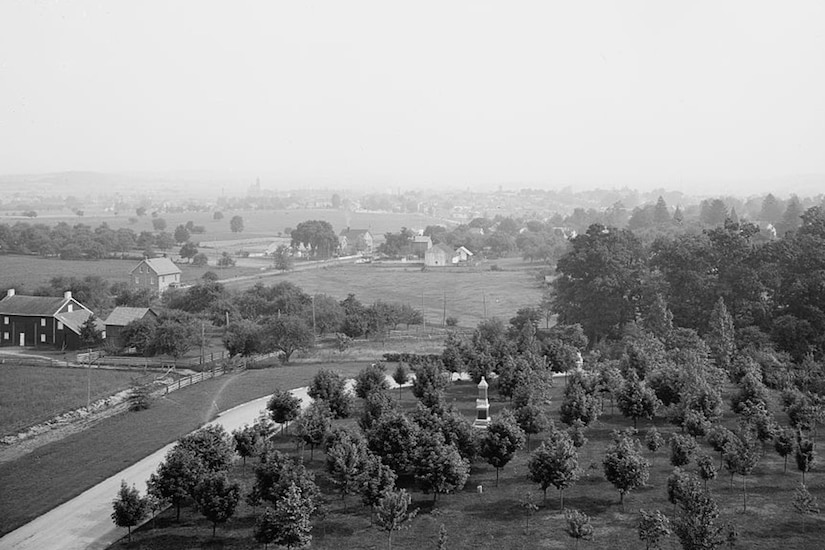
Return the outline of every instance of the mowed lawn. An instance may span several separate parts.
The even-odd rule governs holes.
[[[399,482],[412,493],[413,506],[420,510],[408,528],[395,534],[392,547],[397,550],[419,550],[435,547],[441,525],[445,526],[449,540],[447,547],[453,550],[546,549],[572,549],[575,544],[565,531],[566,521],[559,507],[559,493],[551,486],[544,504],[539,486],[527,480],[528,449],[523,449],[504,467],[497,487],[495,470],[480,459],[474,464],[464,489],[453,495],[440,496],[434,508],[431,495],[424,494],[408,481]],[[605,414],[587,433],[588,441],[578,454],[582,478],[565,491],[565,507],[578,509],[591,516],[595,540],[578,545],[583,550],[635,550],[646,547],[638,537],[639,509],[659,510],[671,516],[674,510],[667,497],[666,480],[672,471],[666,447],[654,455],[644,452],[651,464],[648,484],[626,496],[624,509],[620,506],[618,491],[603,477],[602,460],[613,429],[625,429],[633,424],[605,404]],[[809,518],[805,521],[792,509],[791,498],[801,477],[792,464],[784,474],[782,460],[767,446],[762,460],[747,479],[748,509],[742,512],[742,478],[735,476],[732,488],[725,470],[707,486],[721,509],[717,525],[734,524],[739,535],[734,548],[769,550],[777,548],[822,549],[823,518]],[[250,549],[262,547],[253,540],[252,530],[262,507],[254,509],[242,500],[236,517],[218,528],[216,538],[211,537],[211,524],[189,505],[182,510],[181,523],[175,523],[174,510],[167,510],[153,526],[150,522],[134,534],[131,546],[123,540],[113,548],[150,548],[157,549],[198,548]],[[312,548],[330,550],[387,548],[386,534],[371,524],[370,513],[355,495],[342,500],[325,475],[325,455],[317,449],[311,462],[308,449],[304,454],[304,464],[313,471],[325,497],[324,515],[313,519]],[[447,391],[447,398],[469,419],[474,417],[475,384],[467,382],[453,384]],[[231,476],[240,481],[246,496],[254,483],[253,458],[243,469],[238,462]],[[554,390],[548,413],[559,426],[558,413],[564,382],[560,382]],[[817,472],[807,475],[809,489],[822,502],[825,490]],[[530,519],[529,535],[522,501],[529,495],[540,507]],[[286,437],[279,437],[278,449],[295,457],[295,445]],[[507,404],[491,392],[491,414],[496,417]],[[402,407],[412,409],[416,402],[408,389],[402,390]],[[666,436],[679,430],[657,417],[656,426]],[[718,454],[703,443],[700,450],[718,461]],[[546,434],[532,437],[530,450],[537,448]],[[651,423],[639,422],[639,436],[643,438]],[[662,548],[679,548],[678,541],[672,538]],[[725,425],[735,426],[735,418],[729,413],[725,418]],[[356,425],[352,417],[338,423]],[[693,460],[685,469],[696,471]]]
[[[59,414],[85,406],[90,395],[92,401],[109,396],[129,387],[133,379],[140,377],[139,373],[109,370],[56,367],[23,366],[14,364],[12,359],[6,358],[4,364],[0,364],[0,436],[13,434],[27,427],[49,419]]]
[[[212,379],[177,391],[154,401],[148,410],[121,414],[103,420],[92,428],[39,448],[19,459],[0,465],[0,536],[11,531],[113,475],[167,444],[176,440],[214,418],[219,412],[271,393],[276,387],[288,389],[307,385],[320,368],[333,369],[348,377],[354,376],[367,362],[281,366],[274,360],[271,368],[249,370]]]
[[[441,325],[445,316],[457,318],[460,326],[473,327],[485,318],[485,307],[487,318],[497,317],[506,322],[520,307],[537,307],[542,297],[542,289],[533,270],[522,268],[500,271],[489,271],[489,264],[473,270],[461,268],[431,269],[422,271],[421,267],[385,267],[380,264],[359,264],[294,272],[261,281],[268,286],[282,280],[291,281],[310,294],[326,294],[340,300],[352,293],[362,302],[369,305],[379,300],[387,302],[407,303],[420,310],[423,303],[427,323]],[[253,286],[258,281],[242,281],[229,284],[231,288],[241,289]]]

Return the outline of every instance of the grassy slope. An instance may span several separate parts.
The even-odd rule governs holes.
[[[0,501],[0,534],[8,532],[78,494],[201,425],[214,417],[217,412],[268,394],[276,387],[291,388],[306,385],[319,368],[334,368],[349,376],[363,368],[363,363],[338,365],[300,365],[248,371],[211,380],[186,388],[154,402],[152,407],[144,412],[119,415],[105,420],[93,428],[41,448],[16,461],[0,465],[0,486],[2,490]]]
[[[564,531],[565,521],[558,509],[558,493],[550,487],[547,501],[530,520],[530,536],[525,534],[524,514],[518,502],[528,493],[533,493],[534,501],[541,504],[541,490],[526,479],[527,452],[521,451],[502,471],[500,485],[495,487],[495,470],[479,462],[474,465],[469,481],[460,493],[440,498],[436,508],[432,508],[431,497],[413,489],[413,503],[421,508],[411,528],[395,535],[393,549],[434,548],[440,525],[445,524],[449,537],[448,547],[454,550],[517,548],[573,548],[573,542]],[[668,514],[673,511],[666,495],[666,479],[671,471],[667,453],[661,450],[655,457],[648,486],[626,496],[624,512],[620,509],[618,493],[602,476],[601,461],[611,430],[626,427],[631,423],[618,414],[611,415],[608,407],[606,414],[588,434],[590,440],[581,453],[580,465],[585,472],[581,480],[565,492],[565,506],[579,509],[590,515],[595,529],[595,540],[581,544],[581,549],[637,549],[643,547],[636,530],[639,509],[659,509]],[[741,479],[736,475],[732,491],[725,471],[708,486],[722,509],[721,523],[734,521],[739,532],[737,547],[764,550],[782,547],[800,549],[821,548],[822,520],[808,519],[806,529],[789,504],[799,476],[794,470],[783,475],[781,460],[769,450],[747,482],[749,497],[748,512],[742,513]],[[154,531],[149,524],[136,535],[132,547],[120,542],[115,548],[141,548],[170,549],[183,547],[258,548],[251,535],[254,518],[259,512],[242,503],[237,517],[218,529],[217,540],[211,539],[211,524],[190,508],[184,509],[181,525],[174,524],[174,515],[168,512],[161,517]],[[324,456],[317,451],[310,465],[328,497],[328,515],[314,521],[313,549],[371,549],[386,547],[386,535],[370,525],[369,514],[354,496],[342,502],[323,478]],[[448,399],[455,399],[464,414],[472,418],[475,388],[467,382],[451,387]],[[809,486],[820,501],[825,497],[825,491],[814,475],[809,477]],[[234,474],[249,488],[254,479],[248,465],[244,473],[239,467]],[[557,388],[550,414],[556,420],[561,388]],[[403,402],[410,408],[415,403],[406,389]],[[282,451],[293,453],[295,447],[283,440]],[[492,415],[500,411],[504,404],[492,401]],[[673,428],[658,420],[659,430],[672,432]],[[483,495],[476,494],[477,484],[485,486]],[[641,436],[650,424],[640,422]],[[539,443],[534,436],[531,447],[536,448]],[[725,421],[732,424],[735,420],[729,414]],[[668,547],[679,547],[674,539]],[[708,447],[704,451],[718,458]]]
[[[129,387],[135,373],[110,370],[97,370],[87,371],[83,369],[40,367],[13,365],[9,359],[0,367],[0,377],[3,381],[0,385],[0,435],[6,435],[50,418],[61,413],[87,405],[88,390],[91,389],[91,400],[95,401]]]

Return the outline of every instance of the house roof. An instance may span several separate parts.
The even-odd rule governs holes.
[[[93,315],[91,311],[85,309],[81,309],[70,312],[65,312],[55,315],[55,318],[63,323],[65,327],[71,330],[77,334],[80,334],[81,327],[88,318]],[[99,331],[105,330],[105,326],[97,317],[95,320],[95,324]]]
[[[36,316],[54,316],[57,311],[71,298],[15,295],[8,296],[0,300],[0,314],[9,315]]]
[[[149,308],[140,308],[134,307],[118,306],[111,312],[104,322],[105,325],[110,326],[125,326],[129,323],[136,320],[141,319],[152,310]]]
[[[350,229],[348,228],[341,231],[339,235],[348,238],[346,239],[356,238],[369,234],[369,229]]]
[[[443,243],[440,243],[435,245],[427,251],[431,253],[437,251],[441,251],[445,252],[448,256],[452,256],[455,252],[451,247]]]
[[[426,235],[416,235],[413,240],[413,242],[418,243],[424,243],[431,242],[431,240],[430,236]]]
[[[461,246],[455,251],[458,252],[462,252],[469,256],[472,256],[473,254],[470,250],[463,246]]]
[[[180,274],[181,270],[168,258],[163,257],[161,258],[157,258],[145,259],[132,270],[133,273],[140,265],[144,263],[153,271],[158,275]]]

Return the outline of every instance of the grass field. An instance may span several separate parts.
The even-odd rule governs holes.
[[[300,222],[316,219],[329,221],[337,234],[348,227],[369,229],[374,236],[381,236],[387,232],[398,232],[403,227],[420,230],[431,224],[445,224],[444,220],[420,214],[377,212],[351,212],[327,209],[292,209],[288,210],[261,210],[223,211],[224,219],[214,221],[212,212],[161,213],[157,216],[167,221],[166,231],[172,233],[177,225],[190,221],[205,228],[205,233],[193,236],[193,241],[212,241],[274,236],[285,233],[286,228],[294,229]],[[69,213],[52,215],[46,214],[33,219],[4,216],[0,216],[0,223],[13,224],[19,221],[52,225],[63,222],[73,225],[80,223],[96,227],[105,221],[112,229],[129,228],[138,233],[142,231],[153,231],[151,216],[141,216],[135,224],[128,220],[137,216],[132,211],[115,214],[95,214],[91,212],[81,218]],[[231,233],[229,220],[236,214],[244,218],[244,231],[240,233]]]
[[[34,256],[14,255],[0,255],[0,288],[15,288],[18,294],[30,293],[41,286],[48,286],[51,278],[61,276],[82,278],[89,275],[96,275],[105,279],[109,284],[128,281],[130,272],[139,262],[132,260],[100,260],[94,261],[72,260],[64,260]],[[226,278],[259,273],[259,269],[253,268],[236,267],[230,268],[198,267],[181,264],[182,282],[194,282],[200,279],[205,272],[210,270],[216,272],[222,278]]]
[[[106,397],[129,387],[136,374],[122,371],[91,369],[25,366],[18,366],[8,359],[0,368],[0,436],[16,433],[24,428],[44,421],[59,414],[85,406],[89,395],[92,401]]]
[[[105,419],[93,428],[39,448],[20,459],[0,465],[0,535],[13,530],[98,483],[215,417],[218,412],[270,393],[275,387],[290,388],[305,386],[320,368],[334,368],[347,376],[352,376],[364,366],[364,362],[335,365],[299,365],[251,370],[210,380],[182,389],[154,402],[150,409],[136,413],[127,413]]]
[[[419,511],[410,528],[395,534],[393,548],[415,550],[434,548],[440,526],[445,525],[449,539],[448,547],[454,550],[499,549],[573,548],[574,544],[565,531],[557,493],[551,486],[544,505],[540,488],[527,480],[527,450],[522,450],[502,471],[499,486],[495,486],[495,470],[481,461],[476,462],[464,490],[454,495],[442,496],[434,509],[431,496],[409,487]],[[653,461],[648,486],[627,495],[624,510],[620,507],[618,492],[603,478],[601,462],[611,429],[624,429],[631,423],[607,407],[606,413],[587,434],[589,441],[581,450],[579,461],[583,478],[565,492],[565,507],[579,509],[591,516],[595,532],[593,542],[583,542],[579,548],[630,550],[644,547],[637,534],[638,509],[658,509],[670,515],[674,507],[667,501],[666,479],[672,470],[665,450],[647,458]],[[737,475],[731,490],[725,470],[708,485],[721,510],[720,525],[732,521],[740,535],[735,547],[762,550],[779,548],[812,549],[822,548],[823,519],[809,518],[805,526],[790,504],[794,488],[801,478],[792,465],[784,475],[781,460],[770,448],[748,480],[748,512],[742,512],[741,479]],[[168,511],[160,517],[154,530],[149,523],[134,536],[132,545],[122,542],[114,548],[206,548],[243,549],[260,548],[251,537],[255,516],[261,512],[241,503],[237,517],[218,529],[217,538],[211,538],[211,524],[190,507],[183,511],[180,525],[174,522],[174,512]],[[305,463],[313,470],[326,498],[327,515],[314,521],[312,549],[370,549],[386,547],[386,535],[370,525],[370,514],[353,495],[344,501],[335,495],[324,474],[325,456],[316,450],[313,461],[305,453]],[[455,383],[447,392],[467,418],[472,418],[476,388],[470,383]],[[519,502],[529,493],[541,507],[530,520],[530,535],[525,534],[525,514]],[[808,476],[809,489],[822,501],[825,496],[819,473]],[[238,466],[233,475],[240,479],[247,492],[254,479],[248,464],[244,474]],[[556,388],[549,411],[556,420],[562,387]],[[295,447],[285,438],[280,440],[281,451],[294,454]],[[411,409],[415,403],[408,389],[404,391],[403,405]],[[491,411],[495,417],[505,404],[493,400]],[[675,429],[659,421],[659,430],[672,433]],[[664,548],[678,548],[678,542],[673,538]],[[641,422],[639,427],[642,437],[649,424]],[[703,450],[718,460],[718,455],[706,446]],[[540,442],[534,437],[530,448],[536,448]],[[475,492],[478,485],[485,487],[482,495]],[[735,419],[728,417],[725,422],[733,424]]]
[[[410,304],[419,310],[423,302],[427,323],[441,325],[444,316],[458,318],[460,326],[472,327],[485,318],[485,306],[487,318],[498,317],[506,322],[521,307],[538,305],[542,296],[542,289],[531,267],[511,259],[498,262],[505,271],[489,271],[489,264],[483,264],[477,269],[430,269],[422,271],[420,267],[383,267],[379,264],[359,264],[294,272],[268,279],[264,284],[273,284],[282,280],[290,280],[309,294],[322,293],[342,300],[352,293],[366,305],[378,300]],[[245,288],[253,286],[256,280],[229,284],[231,288]]]

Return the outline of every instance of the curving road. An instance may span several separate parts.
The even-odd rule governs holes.
[[[126,480],[128,485],[134,484],[144,495],[146,491],[146,482],[174,445],[172,443],[45,514],[0,538],[0,550],[45,549],[79,550],[86,549],[104,549],[126,535],[127,530],[115,526],[111,519],[112,503],[120,488],[121,480]],[[207,425],[220,424],[229,432],[248,424],[252,424],[266,406],[269,396],[260,398],[225,411]],[[302,400],[302,406],[307,406],[310,400],[305,387],[290,391]]]

